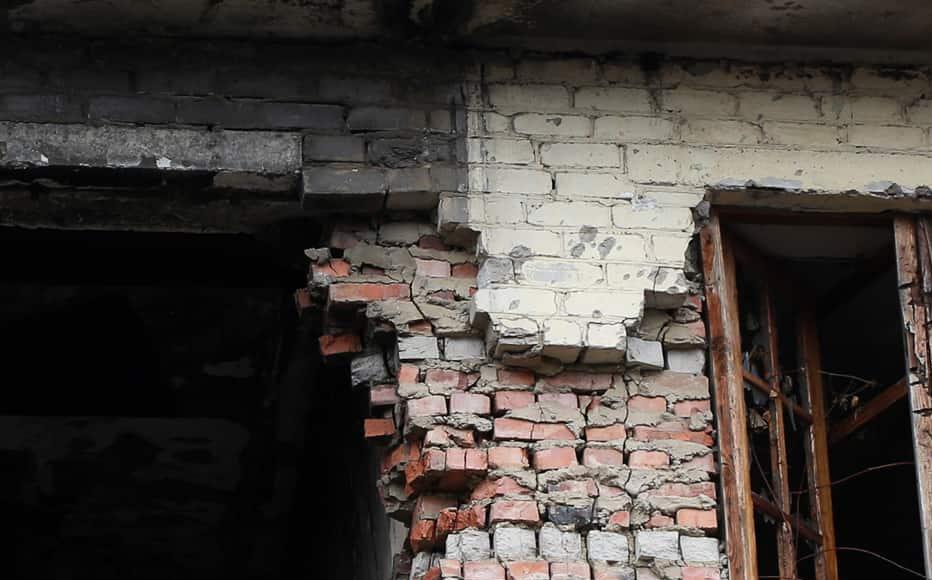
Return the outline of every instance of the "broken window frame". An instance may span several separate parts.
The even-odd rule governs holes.
[[[780,392],[772,288],[786,289],[790,278],[765,266],[767,258],[734,238],[723,227],[723,221],[744,222],[748,217],[748,211],[713,207],[708,223],[701,229],[700,236],[710,339],[710,359],[719,441],[726,547],[732,578],[758,579],[757,549],[754,514],[757,509],[781,523],[777,533],[779,573],[781,577],[797,578],[794,534],[818,536],[819,549],[815,558],[817,580],[838,580],[828,457],[829,432],[826,422],[814,301],[798,291],[793,294],[802,301],[797,320],[798,344],[807,396],[804,409],[786,399]],[[932,376],[928,369],[932,360],[928,332],[932,319],[932,222],[923,217],[899,216],[892,220],[895,235],[897,269],[907,355],[908,380],[889,386],[872,417],[888,406],[908,385],[926,574],[932,578],[932,414]],[[763,282],[762,310],[768,330],[767,376],[764,380],[744,371],[736,278],[736,264],[751,267]],[[746,380],[771,398],[770,442],[776,504],[752,492],[744,385]],[[794,413],[798,419],[810,418],[807,434],[807,468],[813,528],[806,532],[802,521],[790,515],[783,412]],[[770,215],[768,223],[800,223],[802,214],[749,213],[754,216]],[[821,215],[815,218],[816,223],[853,221],[850,215]],[[852,429],[869,420],[869,416],[857,424],[844,426]],[[890,224],[890,218],[868,218]]]

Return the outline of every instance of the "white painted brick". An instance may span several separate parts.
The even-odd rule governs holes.
[[[606,227],[611,224],[611,215],[606,206],[592,202],[561,202],[547,201],[528,205],[528,223],[537,225],[554,226],[583,226]]]
[[[549,286],[560,288],[584,288],[604,284],[605,278],[602,268],[598,265],[576,261],[534,260],[526,260],[521,266],[520,271],[525,281],[534,285]]]
[[[583,559],[582,538],[578,532],[562,531],[552,523],[548,522],[543,525],[539,532],[539,539],[540,555],[547,560],[554,562],[564,562]]]
[[[763,124],[763,128],[766,142],[782,145],[797,145],[807,147],[835,147],[843,141],[842,133],[838,127],[831,125],[808,123],[810,124],[786,122],[768,122]]]
[[[549,81],[562,81],[574,84],[581,84],[590,83],[598,79],[599,69],[598,64],[591,58],[566,58],[550,59],[529,59],[520,61],[517,66],[517,75],[520,80],[531,81],[538,81],[542,79]]]
[[[797,95],[774,92],[744,92],[739,95],[740,107],[740,116],[752,120],[779,120],[816,121],[821,119],[822,115],[818,98],[806,95]]]
[[[907,116],[910,122],[913,123],[923,125],[932,125],[932,99],[919,99],[910,105],[907,111]]]
[[[582,330],[579,324],[572,320],[554,318],[548,320],[543,323],[544,340],[545,344],[561,346],[579,346],[583,344]]]
[[[550,256],[560,256],[564,254],[564,249],[562,241],[562,237],[559,233],[543,229],[531,229],[517,230],[513,228],[503,229],[490,229],[483,230],[481,241],[485,253],[499,256],[515,254],[523,256],[527,255]]]
[[[671,140],[675,132],[675,124],[670,120],[658,117],[631,117],[607,116],[594,119],[594,137],[602,139],[614,139],[624,143],[646,141],[658,141]]]
[[[802,151],[787,151],[768,149],[738,148],[721,149],[713,148],[687,150],[682,163],[682,181],[689,184],[708,185],[727,183],[742,183],[748,180],[782,180],[788,183],[795,183],[798,188],[832,191],[856,190],[861,191],[873,190],[874,183],[887,181],[910,187],[932,183],[932,165],[926,156],[896,154]]]
[[[612,232],[594,233],[584,231],[566,234],[564,256],[588,260],[637,261],[644,261],[646,254],[646,245],[644,240],[640,235]]]
[[[492,112],[486,112],[482,114],[484,127],[484,131],[491,133],[507,133],[512,131],[512,121],[511,117]]]
[[[929,84],[929,78],[924,72],[899,69],[884,70],[872,67],[858,67],[852,72],[849,81],[852,86],[858,89],[889,91],[894,85],[898,94],[905,93],[920,93],[928,90]]]
[[[523,223],[526,219],[523,204],[520,198],[504,196],[494,196],[490,195],[485,197],[484,202],[484,222],[491,224],[510,224]]]
[[[613,87],[583,87],[576,90],[574,104],[577,109],[592,109],[606,111],[612,111],[638,113],[648,113],[652,110],[650,97],[647,90],[639,88]]]
[[[614,225],[619,228],[644,229],[657,229],[683,231],[691,229],[693,224],[691,210],[684,208],[660,207],[654,207],[644,204],[629,204],[618,204],[612,208],[612,217]]]
[[[605,316],[626,319],[633,319],[640,315],[643,305],[643,294],[634,292],[610,291],[597,291],[592,290],[567,293],[564,304],[567,315],[601,318]]]
[[[488,88],[489,103],[494,107],[512,110],[529,111],[544,111],[565,109],[569,107],[569,92],[565,87],[557,85],[507,84],[490,84]]]
[[[616,199],[629,199],[633,196],[634,184],[621,173],[573,173],[567,172],[565,173],[557,173],[555,177],[557,195],[572,197],[602,197]]]
[[[626,327],[621,323],[600,323],[590,322],[587,326],[586,342],[589,347],[606,348],[624,350],[626,339]]]
[[[705,366],[705,351],[701,349],[677,350],[668,350],[666,354],[667,363],[666,368],[672,372],[676,372],[694,374],[701,374]]]
[[[925,142],[925,131],[918,127],[887,126],[869,125],[854,125],[848,127],[848,142],[853,145],[858,146],[884,148],[904,150],[917,149],[923,147]]]
[[[845,124],[851,121],[851,103],[847,94],[841,93],[826,95],[821,98],[821,108],[826,122],[830,122],[834,121]]]
[[[597,167],[621,167],[621,149],[617,145],[578,143],[546,143],[541,146],[541,162],[548,166]]]
[[[654,203],[659,206],[672,207],[680,207],[693,208],[704,198],[706,191],[702,188],[697,188],[693,191],[688,191],[688,187],[682,186],[672,190],[650,190],[642,192],[638,197],[642,198],[647,203]]]
[[[628,175],[631,180],[640,183],[677,183],[678,166],[677,161],[681,154],[679,146],[667,145],[639,145],[629,147],[626,153]]]
[[[496,558],[505,561],[526,560],[535,558],[537,554],[536,534],[534,530],[508,526],[497,527],[493,533],[493,548]]]
[[[530,141],[525,139],[519,139],[487,138],[483,139],[473,138],[467,142],[468,158],[470,163],[528,164],[534,162],[534,154],[533,147]]]
[[[679,533],[674,531],[637,531],[635,539],[635,543],[636,547],[635,554],[636,559],[640,560],[645,559],[650,560],[654,559],[667,560],[679,560],[680,556],[679,537]]]
[[[515,132],[532,135],[546,135],[580,137],[590,136],[592,122],[588,117],[553,114],[528,113],[515,116],[514,127]]]
[[[608,284],[613,287],[623,289],[635,291],[642,291],[654,287],[653,276],[657,270],[656,266],[640,264],[617,264],[606,264]]]
[[[483,67],[484,81],[490,83],[511,81],[515,80],[516,74],[516,67],[512,62],[504,61],[498,62],[486,62]]]
[[[618,83],[624,85],[634,85],[638,86],[646,84],[646,80],[644,69],[639,63],[632,61],[610,61],[602,63],[602,78],[607,81],[613,83]]]
[[[485,343],[481,338],[475,337],[449,337],[444,340],[444,360],[479,360],[484,359],[486,354]]]
[[[680,536],[680,545],[683,559],[688,563],[717,563],[720,557],[718,540],[714,538]]]
[[[721,144],[755,144],[760,142],[762,135],[761,128],[751,123],[742,121],[722,120],[705,120],[691,119],[682,125],[682,139],[687,142]]]
[[[721,117],[727,117],[734,116],[737,110],[737,99],[730,94],[720,91],[689,89],[674,89],[663,91],[661,103],[663,109],[669,111],[676,112],[686,116]]]
[[[652,240],[653,248],[655,257],[658,261],[671,264],[680,268],[685,262],[685,253],[690,237],[686,236],[660,235],[653,235]]]
[[[469,183],[471,191],[480,191],[510,193],[545,194],[550,192],[552,188],[552,179],[549,172],[531,169],[484,167],[476,167],[469,170]]]
[[[856,123],[872,123],[896,125],[904,122],[903,107],[900,102],[895,99],[883,97],[852,97],[850,101],[852,120]]]
[[[598,531],[593,530],[589,532],[587,539],[588,555],[590,560],[627,563],[629,558],[628,539],[624,534]]]
[[[627,341],[626,361],[629,366],[637,366],[643,368],[661,370],[664,366],[663,347],[659,341],[644,340],[636,337],[630,337]]]
[[[507,287],[505,288],[487,288],[479,289],[474,296],[475,306],[479,311],[488,312],[497,312],[509,314],[538,315],[555,315],[557,310],[556,301],[556,296],[552,291],[529,288]]]

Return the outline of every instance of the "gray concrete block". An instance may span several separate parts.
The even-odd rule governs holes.
[[[6,145],[0,148],[0,165],[77,166],[120,168],[156,168],[166,170],[195,170],[251,172],[269,174],[285,174],[300,170],[300,136],[291,134],[261,131],[247,132],[112,126],[95,127],[78,125],[15,123],[0,123],[0,142]]]
[[[664,369],[664,358],[663,349],[661,343],[656,341],[650,341],[630,336],[627,340],[627,347],[626,360],[628,365],[652,369]]]
[[[309,135],[304,138],[303,147],[303,157],[305,161],[331,161],[364,162],[366,157],[364,140],[360,137],[337,135]]]
[[[485,343],[481,338],[475,337],[451,337],[445,339],[444,358],[447,360],[481,360],[485,358]]]
[[[398,352],[400,360],[410,360],[435,359],[440,358],[438,343],[436,337],[424,336],[412,336],[410,337],[401,337],[398,341]]]

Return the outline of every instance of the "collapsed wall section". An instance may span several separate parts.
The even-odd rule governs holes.
[[[310,288],[298,291],[298,304],[323,311],[325,331],[319,346],[329,362],[347,359],[354,387],[369,389],[371,413],[365,424],[366,435],[384,450],[379,484],[388,513],[409,526],[405,551],[396,558],[395,578],[534,579],[718,578],[721,568],[717,524],[712,430],[708,380],[704,376],[704,330],[699,297],[692,296],[682,308],[651,311],[640,338],[630,338],[628,366],[583,367],[545,375],[501,364],[489,356],[484,337],[469,325],[470,297],[476,292],[478,271],[473,253],[445,244],[431,223],[386,222],[379,225],[337,224],[328,248],[314,249]]]

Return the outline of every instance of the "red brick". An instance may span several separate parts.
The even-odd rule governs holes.
[[[401,364],[397,378],[399,384],[416,384],[418,381],[420,369],[417,366],[409,364]]]
[[[681,567],[682,580],[720,580],[720,573],[718,569],[710,567]]]
[[[703,413],[711,410],[710,404],[710,400],[697,400],[695,401],[682,401],[674,404],[674,412],[677,416],[687,418],[692,416],[694,412]]]
[[[571,441],[576,439],[576,435],[564,424],[560,423],[536,423],[532,430],[532,439],[537,441],[552,440],[562,440]]]
[[[463,390],[467,388],[469,384],[467,374],[459,371],[443,369],[429,369],[426,373],[425,382],[430,387],[445,388],[459,390]]]
[[[664,412],[667,408],[667,402],[665,398],[661,397],[647,397],[639,395],[636,395],[629,398],[627,402],[627,406],[629,410],[652,412]]]
[[[514,386],[534,386],[536,380],[534,372],[527,370],[502,368],[497,370],[497,378],[499,383],[503,385]]]
[[[630,578],[630,568],[624,565],[593,564],[592,575],[593,580],[626,580]]]
[[[688,430],[685,425],[675,422],[666,422],[655,427],[639,426],[635,426],[634,431],[633,438],[637,440],[651,441],[654,440],[675,440],[692,442],[708,446],[713,444],[712,437],[708,433]]]
[[[638,450],[630,452],[629,461],[629,466],[635,468],[649,468],[664,467],[670,465],[670,459],[667,454],[661,451],[654,451]]]
[[[496,413],[503,413],[510,410],[523,408],[535,403],[535,396],[533,392],[519,391],[499,391],[494,394],[493,408]]]
[[[489,464],[492,469],[522,469],[528,467],[527,451],[523,448],[513,447],[492,447],[488,449],[488,460]]]
[[[451,471],[454,470],[465,471],[466,467],[466,450],[459,448],[450,448],[446,450],[446,469]]]
[[[375,406],[384,406],[393,405],[401,401],[397,394],[397,390],[395,385],[379,385],[370,389],[370,405]]]
[[[442,575],[441,571],[439,567],[434,567],[429,569],[428,569],[426,573],[421,577],[421,580],[442,580]]]
[[[487,521],[487,508],[483,505],[476,505],[469,508],[461,509],[457,511],[455,526],[455,531],[461,531],[468,528],[476,528],[480,529],[485,528]]]
[[[717,529],[717,518],[715,510],[701,510],[686,508],[676,511],[676,523],[680,526],[697,528],[705,530],[713,531]]]
[[[443,451],[432,449],[426,449],[417,461],[409,460],[405,470],[406,484],[415,489],[423,485],[426,480],[437,476],[445,470],[446,455]]]
[[[450,402],[450,413],[470,413],[480,415],[487,415],[491,413],[491,403],[488,396],[479,394],[456,392],[451,395]]]
[[[365,303],[375,301],[410,298],[410,287],[406,284],[353,283],[342,283],[330,286],[329,297],[331,302],[342,303]]]
[[[576,395],[569,393],[541,393],[538,397],[539,402],[551,402],[573,409],[577,408],[579,405],[579,401]]]
[[[674,519],[656,511],[656,513],[652,514],[646,524],[646,527],[651,528],[663,528],[672,527],[674,524]]]
[[[461,263],[453,266],[452,271],[452,276],[455,278],[476,278],[478,274],[478,268],[476,264],[470,263]]]
[[[447,536],[456,530],[455,526],[456,522],[457,512],[456,508],[450,508],[441,511],[436,519],[435,534],[435,539],[438,544],[445,541]]]
[[[479,483],[472,492],[470,496],[471,501],[479,501],[498,496],[532,495],[534,491],[520,485],[512,477],[503,477],[493,480],[487,479]]]
[[[295,291],[294,298],[295,307],[299,314],[313,306],[313,302],[307,288],[303,288]]]
[[[516,439],[531,440],[534,423],[524,420],[505,418],[498,418],[494,420],[494,439]]]
[[[496,501],[491,505],[490,514],[490,523],[495,523],[504,521],[533,524],[539,522],[540,518],[536,501]]]
[[[390,452],[385,455],[382,461],[381,466],[382,472],[387,472],[396,466],[406,461],[409,451],[408,444],[403,444],[393,448]]]
[[[464,580],[505,580],[505,572],[503,567],[495,560],[486,560],[482,561],[472,561],[464,563]]]
[[[627,437],[625,425],[620,424],[600,427],[587,427],[585,430],[585,436],[588,441],[618,441],[623,440]]]
[[[615,449],[605,448],[600,448],[586,447],[583,452],[583,464],[588,467],[613,466],[620,466],[624,465],[624,456],[622,452]]]
[[[550,580],[549,563],[545,561],[529,561],[525,562],[511,562],[507,564],[507,580]]]
[[[366,418],[364,421],[364,433],[366,438],[373,438],[384,437],[394,435],[396,430],[394,420],[381,418]]]
[[[430,550],[434,545],[436,521],[427,519],[414,522],[411,527],[409,538],[412,550],[416,553],[423,551]]]
[[[711,482],[702,482],[693,484],[673,483],[667,483],[662,485],[654,492],[648,492],[650,495],[656,493],[657,495],[677,497],[697,497],[703,495],[713,499],[717,498],[715,484]]]
[[[442,396],[434,396],[423,397],[418,399],[412,399],[407,401],[407,405],[408,415],[412,417],[446,415],[447,413],[447,406],[446,399]]]
[[[590,580],[590,569],[588,563],[584,562],[567,562],[561,563],[555,562],[551,564],[551,580]]]
[[[320,349],[323,356],[331,356],[339,354],[360,352],[362,349],[361,340],[357,335],[349,333],[342,333],[344,334],[324,335],[319,338]]]
[[[543,385],[552,389],[569,388],[575,391],[587,392],[598,391],[603,391],[609,389],[612,384],[612,375],[608,374],[597,374],[589,372],[565,371],[554,376],[542,379]]]
[[[488,468],[487,452],[483,449],[467,449],[466,452],[465,463],[465,467],[467,471],[475,472],[486,471]]]
[[[444,251],[448,251],[449,247],[445,244],[439,236],[433,235],[425,235],[420,238],[418,242],[418,247],[425,249],[430,249]]]
[[[679,466],[680,469],[696,469],[708,472],[709,473],[717,473],[717,467],[712,453],[708,453],[708,454],[696,457],[688,461],[683,462]]]
[[[618,511],[611,514],[608,521],[608,525],[617,527],[626,528],[630,526],[630,511]]]
[[[348,261],[341,259],[332,259],[322,264],[312,264],[312,272],[315,277],[323,277],[336,278],[345,277],[349,275],[351,271],[351,266]]]
[[[452,445],[469,448],[475,447],[475,438],[472,430],[458,429],[446,426],[440,426],[432,429],[427,432],[424,439],[424,446],[448,447]]]
[[[415,259],[416,267],[416,275],[425,277],[442,278],[449,278],[451,275],[451,268],[449,263],[444,261],[436,260]]]
[[[558,469],[578,465],[575,449],[571,447],[556,447],[552,448],[538,450],[534,452],[533,460],[535,469],[541,470]]]
[[[439,565],[442,575],[446,577],[460,577],[462,573],[462,565],[459,560],[447,559],[440,559]]]
[[[407,328],[410,333],[421,335],[426,335],[430,336],[433,335],[433,327],[428,321],[424,320],[417,321],[408,323]]]

